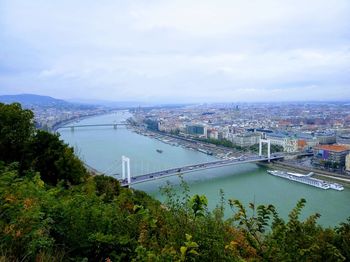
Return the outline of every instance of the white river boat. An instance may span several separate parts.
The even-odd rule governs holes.
[[[290,180],[305,184],[319,188],[324,189],[333,189],[339,191],[345,190],[344,189],[344,188],[341,184],[329,182],[319,179],[311,177],[313,174],[312,172],[306,175],[298,173],[282,171],[278,170],[268,170],[267,172],[272,175],[284,178]]]

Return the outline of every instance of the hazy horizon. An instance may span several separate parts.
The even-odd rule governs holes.
[[[39,0],[28,1],[20,0],[0,1],[0,95],[31,93],[50,96],[66,100],[135,101],[150,103],[220,103],[257,102],[350,101],[350,2],[345,0],[269,1],[189,1],[179,0],[168,2],[158,0],[117,2],[111,0],[100,3],[93,1],[71,1],[65,0],[54,2]]]

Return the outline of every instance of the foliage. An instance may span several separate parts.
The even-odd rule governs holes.
[[[113,200],[120,192],[121,190],[119,181],[111,177],[103,175],[98,175],[100,176],[94,176],[94,180],[96,184],[96,193],[98,196],[102,196],[104,201],[109,202]]]
[[[250,217],[247,216],[247,211],[239,201],[235,200],[230,201],[230,206],[236,206],[238,210],[234,217],[233,221],[239,221],[239,225],[245,233],[250,245],[256,249],[260,258],[269,261],[344,261],[345,258],[341,251],[344,244],[349,242],[345,236],[340,236],[341,241],[346,241],[341,243],[336,243],[336,232],[332,229],[324,229],[315,222],[319,218],[320,214],[315,214],[309,217],[304,221],[299,221],[299,216],[306,202],[306,199],[301,199],[290,213],[288,222],[286,222],[278,216],[278,214],[272,205],[265,206],[261,205],[256,208],[251,202],[250,207],[254,214]],[[266,229],[272,219],[272,224],[269,232],[265,235]]]
[[[29,258],[36,254],[41,250],[52,250],[54,239],[50,236],[49,231],[50,227],[53,223],[52,219],[45,214],[43,204],[47,196],[45,190],[43,181],[40,180],[39,174],[32,173],[23,179],[18,177],[17,171],[8,166],[1,170],[0,183],[0,199],[1,203],[0,210],[0,241],[2,250],[11,250],[11,253],[6,256],[13,257],[13,261],[17,256],[22,259]]]
[[[74,154],[73,149],[67,146],[64,142],[60,140],[58,135],[34,129],[33,114],[30,110],[23,110],[20,104],[16,103],[6,105],[0,103],[0,160],[9,163],[16,161],[20,163],[19,171],[22,176],[26,171],[34,170],[40,173],[41,178],[47,183],[51,185],[56,185],[59,181],[63,180],[67,185],[72,184],[80,184],[85,178],[87,173],[83,164]]]
[[[208,201],[205,195],[202,195],[200,196],[196,194],[190,200],[190,205],[193,211],[195,216],[203,216],[205,215],[204,211],[205,213],[208,203]]]
[[[27,172],[24,177],[18,174],[18,165],[0,163],[0,250],[6,250],[9,260],[38,260],[57,256],[65,260],[80,260],[103,261],[107,259],[114,261],[238,261],[246,260],[287,261],[342,261],[349,258],[349,244],[350,220],[335,229],[319,227],[316,222],[319,215],[314,215],[301,222],[299,218],[300,213],[306,201],[301,199],[291,212],[287,222],[280,218],[272,205],[249,205],[250,212],[237,200],[229,200],[233,212],[232,218],[225,220],[223,216],[225,199],[222,192],[221,202],[213,212],[207,211],[207,200],[204,196],[190,195],[188,186],[183,181],[182,192],[176,193],[170,184],[161,190],[166,195],[165,206],[143,192],[119,187],[119,183],[112,178],[101,176],[89,177],[84,183],[66,188],[62,182],[54,186],[47,186],[37,172]]]
[[[199,247],[197,243],[192,241],[192,236],[188,234],[186,234],[186,241],[184,242],[184,246],[182,246],[180,247],[181,257],[180,261],[194,261],[196,256],[200,255],[199,254],[196,250]]]
[[[232,148],[234,148],[241,151],[242,149],[243,151],[246,149],[241,147],[237,145],[236,145],[230,141],[226,139],[221,139],[221,140],[209,138],[196,138],[196,140],[202,141],[204,142],[213,144],[227,147]]]
[[[203,138],[196,138],[196,140],[197,140],[213,144],[221,146],[223,146],[235,149],[241,151],[246,152],[250,151],[251,152],[258,152],[259,150],[259,144],[256,144],[249,147],[242,147],[235,144],[233,142],[226,139],[222,139],[218,140],[219,139]],[[283,147],[279,145],[271,145],[270,147],[271,153],[278,152],[283,152]],[[267,154],[267,145],[265,144],[262,145],[262,150],[264,154]]]
[[[0,103],[0,160],[2,160],[9,163],[14,161],[21,162],[24,157],[24,150],[29,139],[32,135],[34,131],[33,119],[34,115],[30,110],[23,110],[19,103],[15,103],[7,105]]]
[[[340,223],[340,225],[335,229],[336,233],[334,237],[335,239],[335,244],[338,248],[341,253],[346,259],[346,261],[350,261],[350,217],[349,217],[346,222]]]
[[[86,174],[86,170],[80,160],[74,155],[74,151],[60,140],[58,135],[38,130],[30,142],[27,152],[27,161],[31,163],[27,164],[41,174],[41,178],[48,184],[55,185],[61,180],[65,181],[66,183],[77,184],[81,183]]]

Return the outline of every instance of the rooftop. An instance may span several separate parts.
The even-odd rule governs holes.
[[[320,145],[315,148],[317,149],[332,151],[339,152],[350,150],[350,148],[348,146],[342,145]]]

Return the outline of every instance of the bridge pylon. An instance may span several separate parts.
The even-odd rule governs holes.
[[[132,183],[131,182],[130,164],[130,158],[126,157],[127,156],[122,156],[122,178],[123,180],[127,177],[128,184]],[[126,171],[126,175],[125,173]]]
[[[260,137],[259,144],[259,156],[262,156],[262,144],[265,143],[268,145],[268,162],[270,162],[271,154],[270,148],[271,144],[269,139],[261,139]]]

